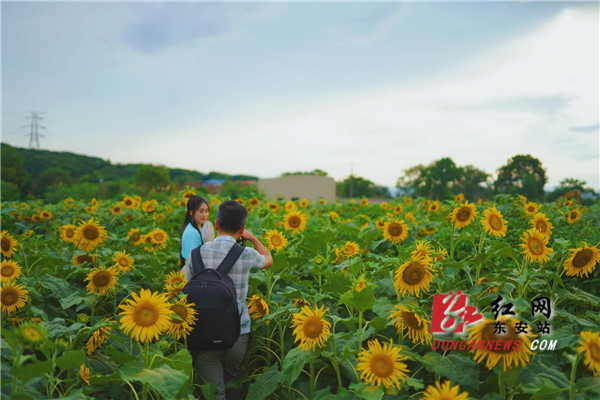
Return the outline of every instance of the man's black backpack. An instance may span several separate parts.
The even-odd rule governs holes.
[[[231,348],[240,334],[240,316],[237,301],[236,290],[233,282],[227,274],[245,249],[236,242],[221,263],[216,269],[207,269],[204,265],[200,253],[200,246],[192,250],[191,257],[192,277],[181,291],[186,294],[188,303],[195,303],[194,309],[198,312],[195,326],[187,339],[188,349],[193,351],[220,350]]]

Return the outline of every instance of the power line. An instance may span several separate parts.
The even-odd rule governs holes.
[[[30,125],[23,125],[30,128],[30,133],[25,135],[30,137],[29,148],[35,148],[40,149],[40,145],[39,140],[40,136],[43,137],[44,135],[39,133],[39,129],[46,129],[46,127],[38,123],[44,120],[40,115],[41,114],[46,113],[41,111],[27,111],[32,114],[26,118],[31,120]]]

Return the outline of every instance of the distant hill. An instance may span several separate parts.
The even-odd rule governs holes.
[[[46,192],[61,185],[66,186],[84,184],[112,183],[113,188],[117,182],[124,188],[133,182],[136,172],[140,166],[146,164],[112,164],[109,160],[67,152],[60,152],[45,150],[39,150],[17,147],[1,143],[2,191],[14,192],[18,190],[20,198],[33,197],[43,197]],[[181,187],[188,186],[198,186],[201,182],[211,179],[222,179],[235,182],[240,181],[256,180],[259,178],[248,175],[230,175],[214,171],[206,173],[193,170],[163,167],[168,171],[169,178],[174,185]],[[6,201],[7,197],[3,192],[2,199]],[[11,194],[9,198],[16,197]]]

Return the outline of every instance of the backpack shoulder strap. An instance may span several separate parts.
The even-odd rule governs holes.
[[[192,274],[193,278],[191,279],[195,278],[195,275],[206,268],[202,260],[200,250],[201,246],[197,246],[199,247],[194,248],[191,253],[191,262]]]
[[[235,263],[239,258],[243,252],[245,248],[237,243],[234,244],[225,257],[221,263],[217,268],[218,271],[222,273],[227,274],[231,269]]]

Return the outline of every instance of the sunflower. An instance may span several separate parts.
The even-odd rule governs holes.
[[[398,204],[399,205],[394,206],[393,211],[394,214],[399,214],[403,212],[403,206]]]
[[[383,230],[383,234],[384,238],[394,243],[399,243],[405,240],[408,234],[408,227],[406,223],[402,220],[393,219],[393,220],[385,222]]]
[[[360,377],[366,384],[374,386],[383,386],[388,389],[393,388],[399,389],[409,372],[406,364],[402,362],[408,358],[400,354],[401,346],[393,346],[393,340],[386,344],[381,344],[378,339],[368,341],[368,350],[363,348],[358,355],[358,363],[356,368],[360,373]]]
[[[461,203],[464,201],[464,194],[462,193],[460,193],[454,197],[454,200],[455,202],[460,204]]]
[[[307,224],[307,219],[308,217],[304,214],[298,211],[292,210],[285,215],[284,220],[284,228],[287,230],[291,230],[293,234],[299,233],[305,229]]]
[[[600,336],[598,332],[582,331],[580,334],[580,341],[578,342],[579,346],[576,353],[584,353],[584,364],[593,372],[595,376],[600,376]]]
[[[68,208],[72,207],[75,203],[74,199],[70,197],[67,198],[63,200],[64,205]]]
[[[248,304],[247,304],[250,317],[254,320],[258,319],[270,313],[269,307],[267,303],[264,299],[257,295],[253,295],[249,300]]]
[[[338,222],[339,216],[339,214],[338,213],[334,211],[330,211],[328,215],[329,215],[330,219],[334,222]]]
[[[20,265],[16,262],[11,260],[3,260],[0,264],[0,273],[1,281],[10,281],[15,280],[21,275],[22,269]]]
[[[429,286],[433,279],[432,269],[427,261],[423,259],[414,259],[404,263],[404,264],[399,267],[395,274],[394,286],[398,293],[402,296],[406,295],[407,292],[419,298],[421,290],[429,290]]]
[[[536,213],[533,218],[530,222],[533,228],[537,229],[542,234],[549,237],[553,228],[552,224],[549,220],[544,213]]]
[[[251,208],[255,208],[259,206],[260,206],[260,201],[257,197],[253,197],[248,200],[248,207]]]
[[[107,236],[105,228],[100,225],[98,221],[94,221],[93,216],[87,223],[82,221],[76,231],[76,241],[78,248],[86,250],[91,250],[101,243]]]
[[[18,331],[17,333],[22,342],[24,342],[28,347],[33,348],[38,348],[47,338],[47,332],[43,325],[32,321],[28,321],[19,325]]]
[[[489,234],[496,237],[505,237],[507,229],[507,221],[503,219],[502,214],[495,207],[491,207],[482,212],[483,217],[480,221],[485,231]]]
[[[582,214],[581,213],[578,209],[573,209],[575,210],[571,210],[567,215],[567,221],[569,224],[573,224],[576,222],[580,219]]]
[[[293,305],[296,306],[309,306],[312,304],[308,301],[300,298],[296,299],[294,299]]]
[[[415,245],[416,249],[410,253],[413,259],[420,258],[424,259],[430,263],[432,256],[433,246],[429,242],[422,240],[418,240]]]
[[[91,215],[95,214],[96,210],[96,208],[92,206],[86,206],[85,211],[87,214],[91,214]],[[39,221],[39,219],[35,220],[38,221]],[[33,216],[32,219],[33,221]],[[35,217],[37,217],[36,215]]]
[[[440,202],[441,201],[437,200],[435,201],[429,205],[428,210],[430,212],[436,212],[439,210],[440,206]]]
[[[76,231],[77,227],[75,225],[71,224],[65,224],[67,225],[60,226],[59,229],[60,238],[64,241],[70,243],[74,242],[74,241],[76,237]]]
[[[467,200],[466,202],[453,210],[449,217],[452,223],[454,223],[455,228],[461,229],[469,225],[474,219],[477,214],[476,209],[474,204],[469,204]]]
[[[142,205],[142,211],[149,213],[154,212],[156,209],[157,200],[153,199],[152,200],[148,200],[143,202]]]
[[[90,372],[89,368],[86,367],[85,364],[81,364],[79,371],[79,374],[82,379],[89,387],[90,384],[90,380],[89,382],[90,376]]]
[[[145,289],[141,289],[140,294],[132,293],[133,299],[127,299],[125,305],[119,305],[123,311],[118,314],[121,316],[120,325],[123,332],[138,341],[143,343],[157,339],[170,325],[172,311],[168,302],[166,294],[161,294]]]
[[[296,336],[294,342],[300,341],[299,347],[305,351],[312,349],[314,350],[316,346],[323,347],[330,333],[331,323],[324,319],[324,315],[328,309],[321,307],[315,306],[314,310],[307,306],[304,306],[301,311],[293,315],[292,326],[294,329],[293,334]]]
[[[523,232],[521,239],[522,243],[519,245],[523,248],[522,252],[529,261],[532,262],[544,263],[549,260],[548,256],[552,255],[553,249],[546,246],[549,238],[540,233],[535,227]]]
[[[117,203],[110,208],[110,211],[114,217],[121,214],[123,210],[123,208],[122,204],[118,203]]]
[[[95,330],[92,334],[86,345],[87,356],[91,356],[94,351],[101,347],[101,346],[108,338],[110,334],[112,327],[110,326],[104,326]],[[107,320],[102,321],[109,323],[114,321]]]
[[[168,237],[167,233],[163,230],[159,228],[158,228],[153,231],[151,231],[148,235],[151,239],[151,243],[158,245],[162,248],[164,248]]]
[[[565,271],[567,276],[572,276],[577,275],[581,277],[586,276],[586,277],[594,270],[595,266],[600,260],[600,251],[596,248],[598,245],[592,247],[588,247],[587,243],[583,242],[583,247],[573,249],[569,249],[571,253],[564,266]]]
[[[133,197],[129,196],[125,196],[121,202],[123,206],[124,207],[128,209],[132,209],[136,208],[136,201]]]
[[[356,243],[351,241],[347,241],[344,246],[342,250],[347,258],[349,258],[357,254],[360,250],[360,246]]]
[[[18,245],[18,241],[6,230],[2,230],[0,236],[0,249],[3,256],[7,258],[11,258],[15,254],[17,245]]]
[[[117,252],[113,255],[112,259],[115,263],[114,268],[116,268],[119,273],[127,272],[131,270],[134,266],[134,262],[126,252],[125,250],[121,251],[122,252]]]
[[[25,287],[20,284],[10,281],[12,282],[3,283],[0,291],[1,311],[6,314],[10,314],[14,312],[19,310],[24,307],[28,299],[28,292]]]
[[[138,228],[131,228],[128,233],[127,238],[127,239],[135,245],[141,244],[142,240],[142,236],[140,233],[140,229]]]
[[[528,201],[524,203],[523,209],[527,216],[532,216],[536,214],[542,206],[541,204],[538,204],[534,202]]]
[[[354,291],[358,293],[367,287],[368,287],[368,284],[365,280],[364,276],[361,276],[359,280],[354,284]]]
[[[469,328],[468,335],[469,342],[480,343],[499,340],[510,341],[513,343],[520,341],[518,348],[515,344],[507,349],[503,348],[499,350],[484,348],[475,347],[470,351],[474,353],[474,359],[477,363],[481,363],[486,359],[486,367],[491,371],[501,360],[503,372],[511,368],[513,363],[515,368],[521,365],[525,366],[530,361],[530,357],[533,353],[530,348],[531,342],[530,337],[537,336],[532,333],[517,332],[515,325],[517,321],[507,316],[501,316],[496,320],[489,320],[485,319],[481,322],[473,325]],[[506,331],[503,333],[495,333],[495,327],[497,323],[502,323]]]
[[[280,250],[286,247],[288,242],[287,238],[279,231],[273,229],[266,232],[264,236],[270,250]]]
[[[89,293],[93,294],[104,295],[112,292],[115,288],[118,276],[118,272],[114,267],[106,268],[99,267],[90,272],[84,280],[84,281],[90,281],[86,287]]]
[[[90,263],[95,262],[95,256],[88,254],[79,254],[81,255],[74,256],[71,262],[75,265],[80,265],[84,263]]]
[[[173,339],[178,340],[189,335],[193,329],[197,319],[198,312],[193,308],[196,304],[192,303],[188,303],[186,297],[183,297],[174,304],[170,304],[170,309],[173,314],[170,319],[170,324],[167,329],[166,334],[170,335]]]
[[[460,390],[459,385],[451,387],[451,381],[446,380],[441,386],[439,382],[435,382],[435,385],[428,385],[423,394],[420,400],[468,400],[468,392],[464,392],[459,394]]]
[[[164,281],[165,283],[165,288],[169,288],[175,285],[186,284],[186,279],[184,274],[180,271],[171,271],[166,277]]]
[[[393,310],[390,313],[389,317],[396,328],[397,332],[398,333],[406,331],[403,337],[408,336],[414,344],[420,343],[422,344],[431,343],[432,339],[432,336],[429,330],[429,322],[416,313],[416,312],[399,305],[395,305]]]

